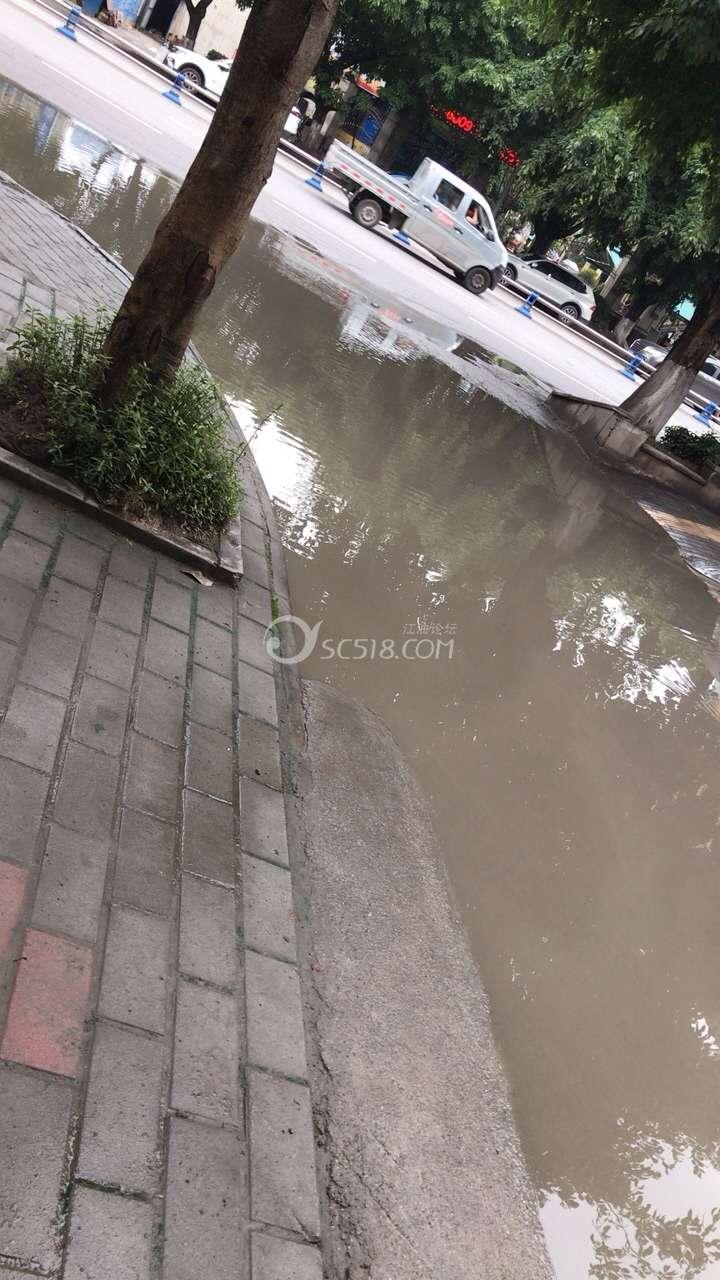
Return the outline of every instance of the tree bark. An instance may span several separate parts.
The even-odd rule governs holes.
[[[692,385],[699,370],[709,355],[720,349],[720,279],[716,279],[708,285],[691,320],[656,371],[624,401],[622,407],[632,418],[634,422],[648,432],[652,437],[656,437],[682,402]]]
[[[170,377],[178,370],[201,310],[213,288],[218,274],[241,240],[255,199],[270,176],[284,121],[313,69],[329,33],[338,0],[255,0],[225,88],[203,143],[172,206],[161,223],[112,324],[104,350],[108,361],[98,394],[105,405],[120,397],[132,368],[147,364],[155,377]]]
[[[197,3],[193,3],[192,0],[183,0],[188,11],[189,17],[188,27],[185,40],[187,48],[193,49],[203,21],[212,0],[197,0]]]
[[[540,214],[532,217],[534,236],[531,248],[533,256],[540,257],[545,255],[554,242],[562,236],[567,230],[567,223],[552,209],[548,214]]]

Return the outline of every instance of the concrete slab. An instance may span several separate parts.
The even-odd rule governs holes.
[[[452,1276],[454,1280],[549,1280],[552,1274],[541,1236],[535,1200],[513,1122],[510,1093],[493,1040],[488,1005],[438,858],[428,811],[414,777],[385,726],[368,711],[323,685],[306,684],[307,777],[301,781],[301,813],[307,851],[304,888],[309,902],[308,960],[302,976],[312,984],[311,1041],[320,1085],[312,1087],[316,1122],[324,1133],[329,1215],[329,1274],[368,1279],[429,1280]]]

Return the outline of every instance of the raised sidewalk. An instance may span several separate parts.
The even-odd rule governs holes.
[[[32,1275],[61,1280],[320,1280],[319,1214],[273,674],[263,640],[274,592],[287,612],[280,549],[270,536],[252,466],[244,466],[243,532],[245,575],[240,587],[201,586],[174,560],[152,553],[71,509],[0,478],[0,1280]],[[0,347],[18,316],[32,308],[61,313],[116,305],[128,281],[123,268],[46,205],[4,178],[0,182]]]

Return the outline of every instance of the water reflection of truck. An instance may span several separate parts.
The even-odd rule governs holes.
[[[480,294],[501,282],[508,256],[498,234],[491,209],[485,198],[461,179],[429,158],[425,159],[407,183],[392,176],[341,142],[333,142],[324,162],[348,192],[350,212],[358,224],[370,230],[383,220],[393,229],[401,229],[414,241],[428,250],[453,271],[457,279],[473,293]]]

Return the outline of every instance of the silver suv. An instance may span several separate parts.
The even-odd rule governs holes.
[[[582,278],[575,263],[567,261],[554,262],[544,258],[527,260],[508,252],[508,263],[504,273],[507,279],[516,281],[552,302],[566,315],[590,323],[595,309],[595,298],[592,290]]]

